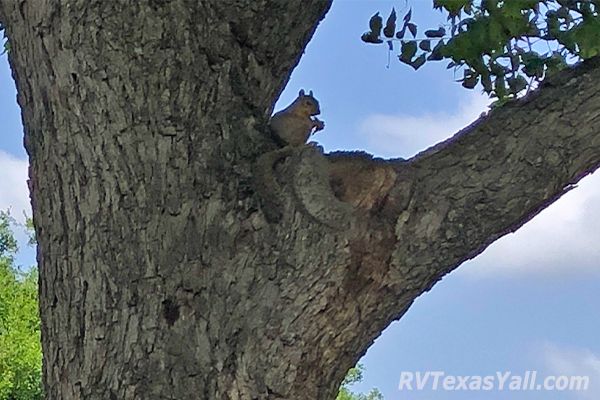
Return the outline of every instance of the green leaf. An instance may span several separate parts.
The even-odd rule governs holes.
[[[400,61],[401,61],[407,64],[411,65],[413,57],[414,57],[417,51],[417,44],[413,41],[402,41],[401,53],[399,56]]]
[[[419,48],[424,51],[429,52],[431,51],[431,41],[426,39],[427,40],[421,40],[419,44]]]
[[[511,72],[511,68],[505,66],[501,64],[495,59],[491,59],[488,64],[488,70],[492,75],[497,76],[503,76],[508,73]]]
[[[425,54],[421,54],[420,56],[415,59],[411,64],[410,62],[411,67],[412,67],[416,70],[417,70],[426,63],[426,56]]]
[[[481,83],[486,93],[491,94],[493,90],[492,82],[491,78],[489,74],[487,74],[481,76]]]
[[[573,53],[577,53],[576,31],[561,31],[556,34],[556,38],[560,44],[561,44],[568,50]]]
[[[412,23],[408,23],[406,26],[412,35],[414,39],[415,38],[417,34],[417,27],[416,25]]]
[[[545,66],[545,59],[543,58],[537,53],[533,51],[529,51],[531,52],[526,52],[521,55],[523,62],[523,72],[529,77],[542,78],[544,74]]]
[[[461,10],[467,12],[467,10],[471,8],[473,1],[471,0],[434,0],[434,9],[443,9],[448,12],[449,16],[457,16],[460,14]]]
[[[551,75],[566,68],[567,66],[563,56],[559,52],[554,52],[553,54],[545,58],[546,71],[546,75]]]
[[[427,60],[430,61],[436,61],[441,60],[444,58],[443,54],[442,54],[445,47],[443,40],[440,40],[433,49],[430,55],[428,56]]]
[[[405,25],[410,21],[412,14],[412,8],[410,8],[406,15],[403,17],[403,21]]]
[[[392,8],[392,10],[386,22],[385,28],[383,30],[384,36],[388,38],[393,38],[396,28],[396,13],[394,8]]]
[[[569,20],[571,17],[569,8],[565,6],[563,6],[556,10],[556,15],[560,18]]]
[[[470,70],[465,70],[464,72],[464,76],[462,80],[462,86],[468,89],[473,89],[477,84],[479,80],[479,75],[476,71]]]
[[[372,16],[369,21],[369,24],[370,30],[374,35],[379,36],[381,35],[381,31],[383,26],[383,20],[381,16],[380,17],[379,12],[378,12]]]
[[[403,39],[405,34],[406,28],[406,26],[404,26],[401,30],[396,33],[396,38],[399,39]]]
[[[517,75],[516,77],[511,77],[507,79],[507,83],[508,83],[510,89],[510,93],[516,95],[523,90],[528,86],[528,84],[525,78],[521,75]]]
[[[462,86],[468,89],[472,89],[476,86],[479,81],[479,77],[478,75],[474,75],[464,79],[462,81]]]
[[[500,99],[504,99],[507,95],[506,81],[504,77],[502,76],[497,76],[494,82],[494,92],[496,96]]]
[[[571,31],[573,40],[577,45],[580,50],[581,57],[585,59],[600,54],[600,16],[596,16],[594,17],[590,17],[584,18],[582,23],[576,28]]]
[[[380,37],[375,35],[371,32],[366,32],[361,36],[361,40],[366,43],[374,44],[378,44],[383,43],[383,41]]]
[[[498,0],[482,0],[481,3],[481,9],[491,14],[495,12],[498,7]]]
[[[444,28],[442,27],[438,28],[440,29],[434,30],[426,30],[424,33],[426,37],[431,38],[441,38],[445,36],[446,32]]]

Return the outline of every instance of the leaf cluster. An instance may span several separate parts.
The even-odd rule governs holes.
[[[0,399],[29,400],[43,399],[42,393],[41,378],[42,358],[40,336],[40,322],[38,310],[37,271],[33,269],[27,273],[20,272],[14,265],[14,255],[17,249],[16,241],[11,230],[11,218],[8,213],[0,212]]]
[[[375,388],[366,394],[360,393],[355,393],[350,390],[348,386],[362,381],[363,377],[364,368],[361,364],[357,364],[355,367],[350,369],[340,387],[336,400],[384,400],[383,396],[379,390]]]
[[[18,248],[17,242],[11,230],[11,225],[14,221],[9,212],[0,211],[0,259],[4,258],[8,258],[12,263],[12,256],[17,252]]]
[[[409,10],[403,19],[401,26],[396,27],[396,10],[392,10],[381,35],[383,21],[378,12],[370,18],[370,30],[362,35],[363,42],[377,44],[386,41],[391,52],[395,40],[400,42],[399,61],[417,69],[429,61],[449,61],[448,68],[453,68],[460,76],[459,80],[464,88],[472,89],[479,85],[491,96],[503,101],[515,97],[536,86],[541,80],[571,64],[600,54],[600,0],[433,0],[433,7],[446,14],[448,23],[436,29],[424,30],[424,37],[417,38],[417,25],[411,21],[413,13]],[[413,38],[405,38],[408,31]]]

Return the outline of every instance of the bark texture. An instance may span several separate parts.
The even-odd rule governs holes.
[[[410,160],[379,160],[358,152],[323,155],[321,149],[307,146],[292,151],[273,167],[275,221],[265,218],[265,197],[254,171],[257,157],[275,149],[265,126],[272,107],[318,23],[329,7],[329,1],[91,1],[0,1],[0,19],[6,26],[11,44],[10,59],[23,116],[26,147],[30,157],[30,184],[38,245],[45,387],[47,399],[331,399],[347,370],[391,321],[400,317],[415,299],[444,275],[506,233],[515,230],[600,164],[600,62],[595,59],[550,81],[533,96],[490,113],[451,139]]]

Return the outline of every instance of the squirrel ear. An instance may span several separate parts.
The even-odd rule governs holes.
[[[303,89],[301,89],[299,93],[299,96],[305,96],[305,93]]]
[[[310,89],[309,96],[313,96],[313,91],[311,90]]]

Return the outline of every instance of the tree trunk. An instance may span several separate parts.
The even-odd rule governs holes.
[[[415,298],[467,258],[473,257],[501,235],[518,228],[600,163],[600,61],[592,61],[553,80],[532,97],[497,110],[448,141],[408,161],[384,161],[353,153],[322,154],[319,148],[302,146],[272,170],[278,189],[274,200],[260,185],[254,164],[259,155],[275,149],[265,125],[272,107],[318,23],[329,7],[329,1],[146,1],[24,2],[0,0],[0,20],[7,29],[11,46],[9,55],[25,126],[25,143],[30,159],[30,185],[38,245],[45,391],[48,399],[332,399],[343,376],[391,321],[402,316]]]

